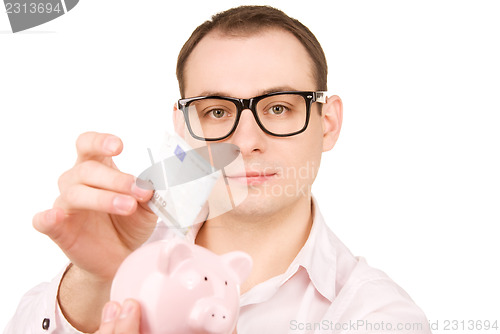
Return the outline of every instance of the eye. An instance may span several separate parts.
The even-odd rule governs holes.
[[[225,116],[230,116],[230,114],[226,111],[222,109],[213,109],[207,112],[207,113],[209,117],[217,119],[223,118]]]
[[[284,113],[288,110],[288,108],[282,105],[277,105],[273,106],[268,109],[268,113],[274,115],[280,115]]]
[[[226,287],[228,284],[226,280],[225,283]]]
[[[204,279],[206,281],[208,281],[208,277],[205,276]]]

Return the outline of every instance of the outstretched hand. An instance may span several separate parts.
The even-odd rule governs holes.
[[[119,171],[111,158],[121,153],[124,146],[118,137],[108,134],[90,132],[80,135],[76,143],[78,157],[75,165],[59,178],[60,195],[55,201],[52,209],[36,214],[33,219],[33,226],[39,231],[49,236],[64,252],[72,263],[61,282],[57,299],[65,317],[75,328],[85,332],[94,332],[101,322],[101,310],[109,298],[109,293],[113,277],[123,260],[134,250],[143,244],[150,236],[156,226],[157,216],[145,205],[153,194],[152,190],[145,190],[137,187],[134,176]]]
[[[152,197],[152,191],[137,187],[134,176],[119,171],[111,158],[122,152],[123,144],[118,137],[108,134],[90,132],[80,135],[76,143],[78,157],[74,166],[59,178],[60,195],[56,200],[52,209],[36,214],[33,219],[33,225],[39,231],[49,236],[63,251],[73,264],[93,277],[103,280],[111,280],[118,267],[125,257],[147,240],[156,225],[156,217],[145,204]]]

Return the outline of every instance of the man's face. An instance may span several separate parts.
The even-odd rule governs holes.
[[[269,30],[247,37],[230,37],[216,33],[211,33],[202,39],[189,57],[185,70],[185,97],[213,95],[241,98],[249,98],[273,91],[314,91],[316,87],[310,58],[303,46],[292,34],[279,30]],[[266,134],[260,129],[250,110],[243,110],[238,126],[233,134],[223,141],[239,146],[244,160],[246,171],[246,177],[228,172],[229,182],[248,189],[248,198],[229,214],[238,215],[266,216],[284,210],[300,201],[310,201],[310,188],[316,175],[323,149],[323,122],[318,110],[318,103],[313,103],[311,110],[311,116],[307,131],[291,137],[277,137]],[[193,147],[200,146],[200,142],[193,138],[185,131],[185,138]]]

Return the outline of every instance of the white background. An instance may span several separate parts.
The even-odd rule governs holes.
[[[472,1],[266,1],[300,20],[312,30],[324,47],[329,64],[329,92],[343,98],[345,118],[339,142],[332,152],[325,154],[314,190],[329,225],[354,254],[366,257],[370,264],[383,270],[405,289],[433,322],[439,321],[442,330],[444,320],[500,320],[500,252],[498,226],[500,222],[500,63],[500,3],[496,1]],[[170,128],[171,109],[178,96],[175,68],[177,53],[194,28],[212,14],[232,6],[252,3],[239,1],[203,1],[117,0],[95,1],[82,0],[75,8],[63,17],[23,33],[11,34],[7,14],[0,12],[0,143],[1,147],[0,238],[1,255],[0,330],[5,327],[23,293],[39,282],[49,280],[67,263],[64,255],[49,239],[32,228],[31,219],[36,212],[50,208],[58,194],[57,179],[61,173],[73,165],[75,157],[74,143],[79,133],[90,130],[114,133],[123,139],[126,148],[116,162],[122,170],[137,175],[149,165],[146,148],[159,133]]]

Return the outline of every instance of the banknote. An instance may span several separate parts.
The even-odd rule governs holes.
[[[238,169],[244,172],[244,164],[237,146],[227,143],[218,143],[204,144],[196,148],[190,147],[182,138],[175,134],[165,134],[161,144],[154,149],[148,148],[151,166],[138,176],[137,183],[140,187],[154,190],[153,198],[147,203],[154,213],[170,227],[182,235],[186,234],[191,225],[204,221],[209,215],[213,217],[233,209],[246,197],[246,193],[242,194],[241,190],[232,191],[225,175],[225,170],[230,164],[232,170]],[[223,186],[215,186],[220,183]]]

